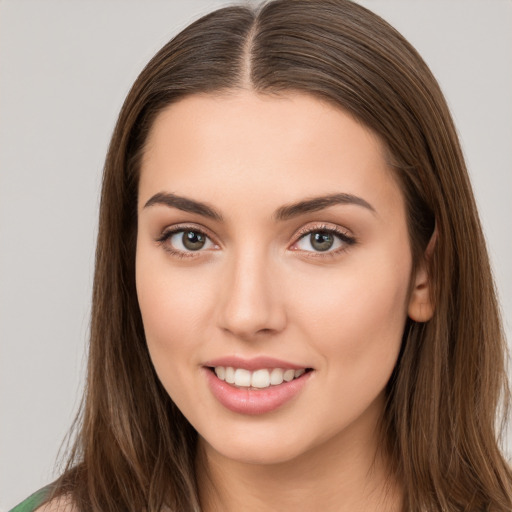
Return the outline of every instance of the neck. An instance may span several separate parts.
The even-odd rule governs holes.
[[[291,460],[270,464],[255,464],[226,458],[200,438],[196,470],[203,512],[254,512],[264,510],[290,510],[299,511],[321,510],[325,512],[400,512],[401,492],[399,485],[391,475],[386,458],[378,449],[379,444],[373,423],[373,432],[363,432],[360,428],[346,431],[314,447]]]

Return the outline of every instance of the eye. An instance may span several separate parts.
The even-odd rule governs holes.
[[[350,236],[338,229],[324,227],[313,229],[309,228],[304,230],[300,233],[300,237],[293,247],[294,249],[308,252],[325,253],[336,253],[345,249],[356,242],[354,238]]]
[[[171,230],[165,231],[157,241],[163,244],[165,249],[172,254],[186,256],[191,256],[195,252],[199,252],[217,247],[205,233],[197,229],[187,228],[176,228]]]

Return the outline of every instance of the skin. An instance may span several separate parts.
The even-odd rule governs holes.
[[[422,268],[413,276],[403,197],[384,157],[384,148],[376,136],[346,113],[308,95],[296,93],[267,97],[245,90],[222,94],[190,96],[166,108],[157,118],[148,139],[142,163],[139,189],[136,270],[137,290],[149,351],[158,375],[172,399],[199,433],[198,482],[204,511],[301,510],[345,511],[399,510],[400,485],[389,478],[385,456],[380,452],[377,425],[383,411],[384,389],[397,360],[406,316],[422,321],[431,315],[426,274]],[[231,412],[218,402],[208,386],[203,365],[207,360],[234,355],[249,359],[263,354],[314,370],[300,393],[277,410],[259,416]],[[273,215],[278,208],[303,200],[337,193],[352,194],[371,205],[339,204],[285,220],[276,220]],[[145,205],[157,193],[171,193],[205,203],[222,214],[222,221],[161,204]],[[204,248],[180,258],[168,250],[178,250],[181,235],[162,241],[162,232],[185,223],[188,230],[199,230],[209,236]],[[337,239],[334,251],[316,252],[305,229],[337,228],[356,241],[350,245]]]

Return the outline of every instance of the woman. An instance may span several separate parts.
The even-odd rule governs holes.
[[[43,510],[460,510],[511,510],[512,474],[497,445],[496,412],[508,399],[502,333],[484,241],[463,159],[448,109],[433,76],[412,47],[390,26],[364,8],[343,0],[276,0],[256,10],[238,6],[217,11],[189,26],[154,57],[134,84],[124,104],[111,143],[105,167],[96,264],[87,391],[75,443],[65,474],[43,494]]]

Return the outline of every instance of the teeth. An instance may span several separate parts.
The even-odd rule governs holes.
[[[251,386],[251,372],[247,370],[243,369],[236,369],[235,371],[234,384],[237,386],[243,387],[247,387]]]
[[[294,379],[294,376],[295,372],[293,369],[289,369],[285,371],[284,372],[283,377],[284,381],[289,382]]]
[[[270,384],[274,385],[278,385],[282,383],[283,381],[283,370],[279,368],[276,368],[271,371],[270,376]]]
[[[215,372],[217,376],[220,380],[225,380],[226,376],[226,369],[223,367],[216,367],[215,370]]]
[[[235,372],[234,368],[230,367],[227,367],[225,373],[225,380],[227,383],[234,384],[235,382]]]
[[[265,369],[261,369],[253,372],[251,379],[251,386],[257,388],[265,388],[270,386],[270,376],[269,371]]]
[[[238,387],[250,387],[260,389],[282,384],[283,382],[289,382],[303,375],[307,371],[304,369],[296,369],[298,370],[277,368],[271,369],[259,369],[252,372],[248,370],[239,368],[216,366],[214,371],[218,378],[230,384],[233,384]]]

